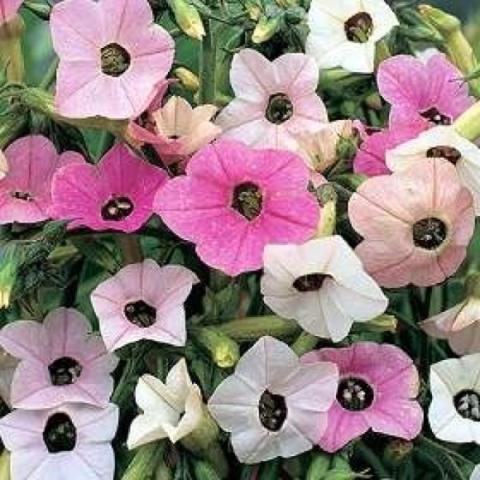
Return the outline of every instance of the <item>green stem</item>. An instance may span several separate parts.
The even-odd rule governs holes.
[[[391,478],[390,473],[386,469],[380,460],[370,448],[362,441],[358,441],[355,445],[355,448],[358,452],[361,455],[368,465],[370,465],[375,473],[377,478],[384,479]]]
[[[214,31],[214,24],[212,20],[208,19],[204,22],[205,32],[205,36],[202,41],[200,59],[200,80],[199,103],[203,104],[208,103],[214,104],[216,97],[216,45]]]
[[[57,69],[59,64],[59,60],[58,57],[55,57],[50,64],[46,72],[39,85],[39,87],[43,90],[47,90],[51,87],[55,80]]]
[[[24,61],[21,42],[23,32],[25,28],[24,23],[21,17],[17,16],[11,21],[0,26],[0,64],[4,64],[7,68],[6,69],[7,79],[11,82],[22,82],[24,78]]]
[[[117,243],[122,253],[125,265],[142,262],[143,258],[143,254],[142,249],[140,242],[139,237],[133,234],[129,234],[121,233],[116,237]]]
[[[291,346],[292,350],[299,356],[301,356],[306,353],[314,349],[319,341],[318,337],[306,332],[302,332]]]
[[[454,123],[454,127],[457,132],[464,137],[472,142],[476,141],[480,136],[480,100],[473,105],[473,106],[468,109],[461,115],[457,119]]]

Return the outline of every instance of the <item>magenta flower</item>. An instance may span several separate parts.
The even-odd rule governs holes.
[[[235,139],[254,147],[297,149],[296,134],[308,131],[316,131],[328,121],[325,105],[316,92],[318,81],[318,67],[312,57],[298,53],[291,53],[283,55],[271,62],[253,49],[243,49],[234,56],[230,73],[230,82],[237,97],[221,111],[216,121],[223,131],[223,137]]]
[[[172,65],[174,53],[174,42],[170,35],[161,27],[155,24],[152,12],[147,0],[65,0],[56,4],[52,11],[50,21],[53,44],[60,60],[57,76],[56,104],[60,114],[69,117],[80,118],[98,115],[114,119],[135,118],[145,110],[156,94],[158,85],[163,82]]]
[[[14,18],[24,0],[0,0],[0,25],[10,21]]]
[[[97,406],[107,406],[113,387],[113,380],[109,374],[114,370],[117,364],[117,358],[107,353],[103,342],[100,337],[92,334],[89,322],[82,314],[73,309],[59,308],[50,313],[42,324],[35,321],[17,321],[6,325],[0,332],[0,344],[9,354],[21,360],[12,379],[10,398],[13,408],[34,409],[54,408],[64,403],[85,403]]]
[[[185,314],[184,304],[193,286],[198,280],[195,274],[182,266],[170,265],[162,267],[152,260],[147,259],[143,263],[131,264],[123,268],[114,276],[100,284],[92,293],[91,300],[94,309],[99,319],[101,333],[108,350],[112,351],[130,343],[145,339],[178,346],[185,345],[186,337]]]
[[[308,353],[302,357],[302,363],[314,364],[320,361],[327,361],[337,365],[340,375],[336,398],[328,413],[328,422],[326,431],[318,440],[319,447],[328,452],[334,452],[342,448],[350,441],[365,433],[371,428],[373,431],[409,440],[415,438],[421,431],[423,420],[423,410],[415,399],[419,391],[419,383],[418,372],[411,359],[396,346],[369,342],[359,342],[348,347],[335,349],[327,348]]]
[[[154,209],[177,235],[196,244],[197,253],[205,263],[232,276],[261,268],[263,264],[262,256],[264,247],[268,244],[302,243],[313,235],[319,218],[319,208],[313,197],[307,190],[309,171],[301,158],[292,153],[279,150],[254,150],[238,142],[222,141],[205,147],[192,157],[186,168],[186,176],[174,178],[159,190],[154,202]]]
[[[405,286],[410,283],[420,286],[429,286],[441,282],[454,273],[465,258],[466,250],[473,233],[475,217],[472,194],[460,182],[454,165],[445,160],[437,158],[429,158],[419,163],[417,167],[401,172],[396,172],[389,176],[380,176],[369,179],[361,185],[350,199],[348,210],[352,226],[364,239],[355,250],[368,273],[382,286],[389,288]]]
[[[29,411],[25,410],[17,410],[0,419],[0,435],[7,449],[11,452],[10,461],[10,470],[12,479],[17,480],[81,480],[113,480],[115,465],[114,453],[110,443],[115,435],[118,424],[118,409],[114,404],[110,404],[104,409],[83,405],[64,405],[52,410]]]
[[[449,125],[475,101],[468,94],[468,83],[464,82],[462,73],[441,54],[433,56],[424,63],[415,57],[407,55],[398,55],[390,58],[381,63],[378,72],[377,81],[380,94],[392,105],[390,116],[390,126],[405,125],[414,128],[427,129],[434,125]]]
[[[133,155],[124,145],[118,144],[108,151],[97,165],[86,164],[71,165],[58,171],[53,180],[52,191],[53,204],[50,212],[53,218],[71,221],[70,228],[85,226],[95,230],[106,230],[110,229],[126,232],[132,232],[139,229],[149,218],[152,214],[152,204],[154,196],[160,186],[165,182],[167,175],[163,170],[147,163]]]
[[[8,166],[8,170],[4,178],[0,180],[0,224],[7,224],[15,222],[22,223],[34,223],[49,219],[48,211],[51,205],[51,188],[52,178],[56,170],[63,166],[71,164],[83,164],[83,158],[80,154],[73,152],[58,153],[50,140],[40,135],[33,135],[18,139],[9,146],[5,152]]]

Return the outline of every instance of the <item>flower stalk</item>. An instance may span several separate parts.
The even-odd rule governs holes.
[[[6,75],[8,80],[12,82],[22,82],[24,78],[24,60],[22,51],[21,38],[25,28],[24,22],[20,16],[17,16],[16,18],[0,26],[0,65],[6,67]]]
[[[122,480],[154,480],[155,478],[156,468],[163,455],[165,447],[165,442],[156,442],[140,447],[122,477]]]
[[[216,96],[216,75],[217,57],[214,22],[208,18],[204,24],[205,28],[205,35],[202,41],[200,59],[200,78],[199,99],[199,104],[215,104]]]
[[[457,119],[454,123],[454,128],[459,134],[474,143],[480,136],[480,101],[478,101],[461,115]]]

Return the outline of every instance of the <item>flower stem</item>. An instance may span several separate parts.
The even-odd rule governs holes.
[[[57,69],[59,64],[59,59],[55,56],[54,58],[48,67],[47,71],[46,72],[39,85],[39,88],[44,89],[42,90],[47,90],[51,87],[55,80],[56,74]]]
[[[372,450],[362,441],[358,441],[355,445],[355,449],[366,462],[372,468],[375,473],[376,477],[383,479],[391,478],[391,475],[386,469],[382,463]]]
[[[142,262],[143,258],[143,254],[142,249],[140,242],[139,237],[133,234],[129,234],[121,233],[116,237],[118,245],[122,253],[125,265]]]
[[[480,136],[480,101],[478,101],[461,115],[457,119],[454,124],[454,128],[459,134],[472,142],[476,141]]]
[[[311,334],[306,332],[302,332],[292,345],[292,349],[299,357],[306,353],[314,349],[317,344],[319,339],[315,336]]]
[[[142,446],[136,453],[122,477],[122,480],[153,480],[158,462],[160,461],[163,455],[165,447],[165,442],[155,442]]]
[[[208,19],[204,22],[205,32],[205,36],[203,39],[201,47],[200,64],[200,76],[199,103],[202,104],[209,103],[214,104],[216,97],[216,45],[214,33],[214,24],[212,20]]]
[[[6,69],[7,79],[11,82],[22,82],[24,78],[24,60],[22,51],[21,38],[25,28],[24,23],[21,17],[17,16],[16,18],[0,26],[0,64],[4,64],[7,68]]]

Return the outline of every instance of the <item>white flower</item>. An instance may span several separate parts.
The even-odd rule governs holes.
[[[353,323],[367,321],[383,313],[387,307],[388,300],[375,282],[364,270],[361,262],[346,242],[339,235],[312,240],[302,245],[268,245],[264,252],[264,275],[261,281],[261,288],[265,302],[274,312],[283,317],[296,320],[308,332],[319,337],[330,338],[336,342],[341,340],[347,336]]]
[[[470,480],[480,480],[480,465],[476,465],[470,477]]]
[[[431,366],[430,375],[430,387],[432,395],[432,401],[429,409],[428,416],[431,428],[436,437],[441,440],[458,443],[475,442],[480,445],[480,354],[474,354],[455,359],[450,359],[439,362]]]
[[[135,418],[131,425],[127,441],[128,448],[132,449],[151,442],[168,437],[173,444],[190,434],[196,428],[203,416],[203,408],[201,392],[198,386],[191,381],[187,368],[185,360],[181,359],[168,373],[165,384],[151,375],[146,374],[140,378],[136,388],[135,395],[137,405],[144,412]]]
[[[399,23],[394,13],[384,0],[312,0],[308,16],[308,22],[310,29],[306,44],[306,53],[314,57],[321,68],[342,67],[350,72],[369,73],[374,71],[375,48],[376,43],[390,32]]]
[[[234,373],[220,384],[209,400],[208,407],[214,418],[223,429],[231,433],[231,441],[236,455],[242,463],[256,463],[278,457],[291,457],[310,449],[315,442],[322,436],[326,428],[326,413],[333,402],[336,394],[338,382],[338,371],[336,366],[329,362],[319,362],[307,365],[301,364],[296,354],[284,343],[271,337],[262,337],[252,348],[245,353],[238,363]]]
[[[470,190],[474,198],[476,215],[480,215],[480,149],[473,143],[458,134],[452,126],[437,126],[421,133],[418,137],[403,144],[387,152],[386,157],[387,166],[393,171],[407,170],[426,158],[442,158],[454,164],[460,180],[463,185]]]

